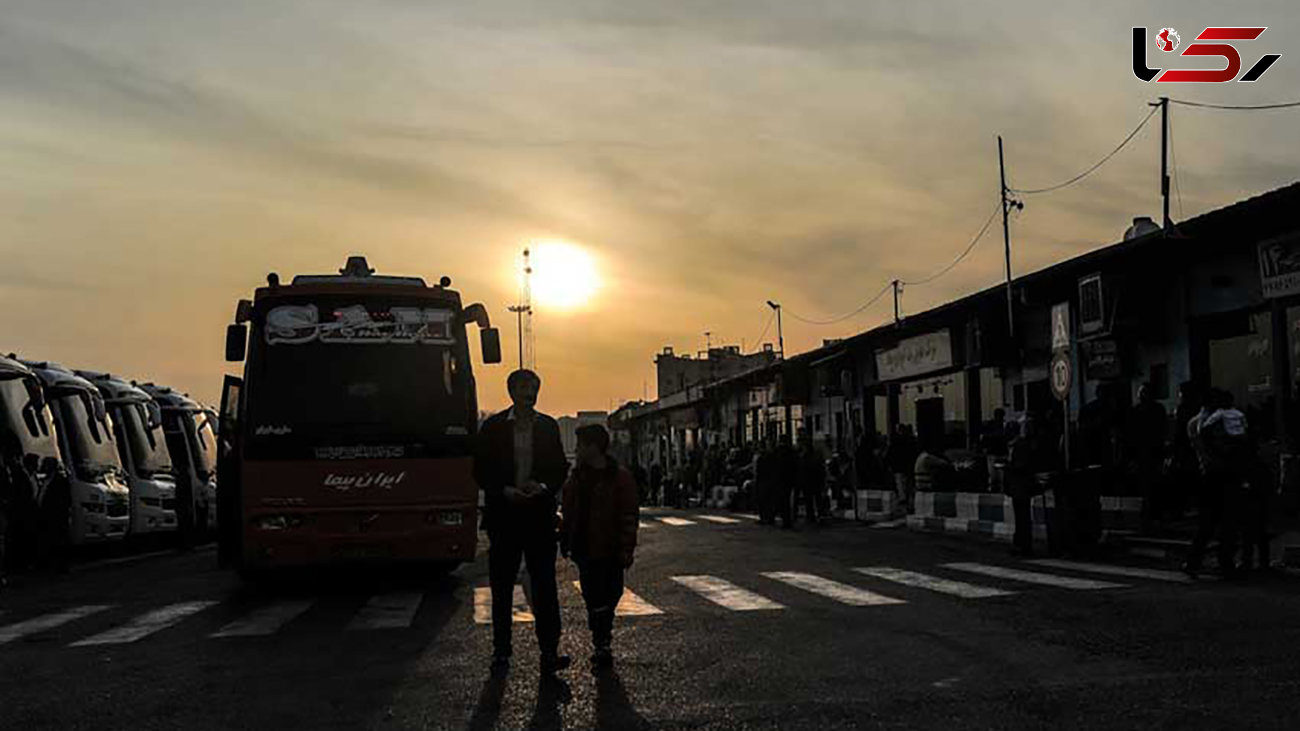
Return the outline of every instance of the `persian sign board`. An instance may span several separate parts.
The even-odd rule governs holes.
[[[950,333],[944,330],[902,340],[895,348],[875,352],[878,380],[885,381],[906,378],[953,366]]]
[[[267,314],[265,331],[267,344],[303,344],[312,342],[358,344],[392,343],[401,344],[431,343],[450,344],[454,342],[450,328],[454,314],[450,310],[407,307],[392,307],[384,311],[373,312],[363,305],[347,306],[323,313],[314,305],[284,305],[273,309]]]
[[[1117,343],[1113,340],[1107,339],[1100,339],[1087,342],[1084,354],[1087,377],[1091,379],[1108,379],[1121,377],[1122,372]]]
[[[1258,247],[1258,258],[1262,293],[1265,298],[1275,298],[1300,293],[1300,237],[1292,237],[1261,242]]]

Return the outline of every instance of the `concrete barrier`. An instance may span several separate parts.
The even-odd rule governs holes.
[[[1014,535],[1014,510],[1011,498],[1001,494],[978,493],[919,492],[914,495],[913,513],[908,516],[908,528],[920,530],[970,534],[1010,543]],[[1102,496],[1101,500],[1103,539],[1135,531],[1140,524],[1143,498]],[[1048,491],[1031,499],[1031,512],[1035,542],[1046,542],[1048,537],[1047,528],[1050,514],[1056,507],[1054,491]]]
[[[857,520],[872,521],[887,520],[898,516],[900,508],[896,492],[887,490],[858,490],[857,495],[857,503],[856,516]]]
[[[913,497],[914,509],[907,522],[909,529],[973,535],[1001,542],[1010,542],[1014,535],[1014,510],[1011,498],[1002,494],[980,493],[918,492]],[[1031,501],[1031,511],[1034,516],[1034,531],[1036,539],[1046,540],[1046,518],[1044,497],[1040,496]]]

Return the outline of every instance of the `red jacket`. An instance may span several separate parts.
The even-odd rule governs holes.
[[[619,560],[625,563],[631,558],[636,545],[639,516],[638,494],[635,480],[630,472],[611,460],[607,469],[598,471],[587,467],[580,467],[573,471],[563,488],[562,501],[563,520],[560,540],[576,561],[593,560]]]

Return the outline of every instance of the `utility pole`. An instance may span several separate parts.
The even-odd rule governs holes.
[[[1159,106],[1161,110],[1161,192],[1163,204],[1163,230],[1167,232],[1172,229],[1172,223],[1170,217],[1170,177],[1168,173],[1168,106],[1169,98],[1162,96],[1157,103],[1149,103],[1149,106]]]
[[[901,320],[900,313],[900,303],[901,285],[900,280],[896,279],[892,281],[894,312],[894,321],[895,325],[899,324]]]
[[[520,303],[507,309],[517,315],[518,351],[518,363],[521,370],[525,367],[525,336],[527,336],[529,350],[533,350],[531,319],[532,315],[531,300],[531,286],[530,282],[532,270],[530,263],[530,251],[526,248],[523,253],[523,280],[521,284],[521,290]],[[524,322],[524,315],[528,315],[528,324]]]
[[[768,299],[767,303],[776,313],[778,328],[779,352],[781,361],[784,361],[784,349],[783,334],[781,312],[781,305]]]
[[[1000,193],[1002,212],[1002,219],[1004,234],[1004,246],[1008,332],[1010,337],[1014,339],[1015,333],[1013,307],[1011,256],[1009,233],[1009,212],[1012,207],[1023,209],[1023,203],[1012,198],[1006,183],[1002,136],[998,135],[998,144],[1001,187]]]
[[[522,370],[524,366],[524,332],[523,315],[527,313],[531,314],[531,308],[521,304],[521,305],[510,306],[507,310],[517,315],[518,351],[518,368]]]

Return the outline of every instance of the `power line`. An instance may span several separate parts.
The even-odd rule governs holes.
[[[1300,107],[1300,101],[1253,105],[1235,105],[1219,104],[1200,102],[1170,98],[1169,102],[1185,106],[1203,108],[1227,110],[1265,110]]]
[[[1083,179],[1099,168],[1128,144],[1137,134],[1157,111],[1159,107],[1153,107],[1143,120],[1111,151],[1094,164],[1075,176],[1055,185],[1034,189],[1022,189],[1008,188],[1009,191],[1024,195],[1029,195],[1050,192],[1066,187]]]
[[[901,284],[909,286],[923,285],[935,280],[952,270],[971,252],[987,231],[999,212],[999,207],[995,207],[979,231],[963,251],[949,264],[937,272],[927,277],[914,281],[900,280]]]
[[[775,317],[775,309],[769,315],[766,323],[760,335],[753,341],[756,349],[760,346],[762,339],[768,332]]]
[[[892,286],[891,281],[872,297],[854,310],[844,315],[826,320],[815,320],[803,317],[791,312],[787,308],[786,313],[797,320],[806,324],[823,326],[835,324],[855,316],[877,301],[886,292],[890,290]]]

